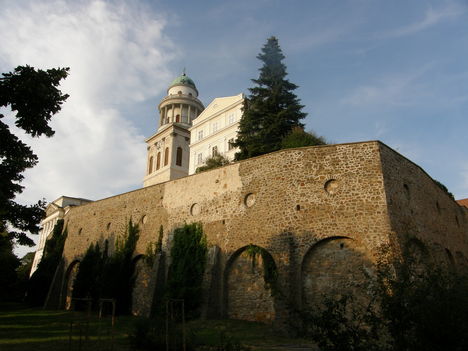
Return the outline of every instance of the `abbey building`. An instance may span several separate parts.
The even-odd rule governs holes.
[[[237,150],[232,144],[236,138],[244,97],[243,93],[233,96],[216,98],[205,108],[203,104],[198,98],[198,91],[193,80],[184,73],[171,83],[167,90],[167,94],[158,105],[158,111],[159,115],[156,132],[145,140],[147,147],[147,164],[143,183],[144,187],[188,176],[195,173],[197,168],[203,165],[206,159],[220,153],[232,161]],[[46,210],[46,216],[41,222],[41,229],[30,276],[36,271],[38,264],[42,257],[46,240],[51,236],[53,227],[58,220],[64,217],[71,207],[91,202],[91,200],[62,196],[49,204]]]
[[[397,253],[408,249],[417,264],[426,265],[432,262],[455,269],[468,267],[468,208],[458,204],[420,167],[379,141],[370,141],[288,149],[241,161],[198,174],[192,174],[210,155],[222,153],[231,158],[235,151],[232,146],[241,114],[243,94],[215,99],[205,108],[198,98],[198,91],[192,79],[183,74],[173,82],[159,105],[159,121],[156,133],[147,140],[147,167],[143,188],[92,202],[79,199],[49,204],[45,224],[62,217],[68,232],[61,262],[54,276],[46,304],[50,308],[65,308],[73,297],[73,284],[85,253],[91,244],[108,245],[111,251],[117,239],[124,235],[129,219],[138,225],[140,233],[133,257],[135,280],[132,296],[132,312],[137,315],[149,316],[154,310],[169,273],[170,257],[174,230],[186,223],[201,223],[209,248],[203,278],[201,316],[218,318],[223,317],[279,324],[292,321],[298,311],[314,307],[322,297],[346,293],[366,295],[381,247],[389,247]],[[149,247],[159,240],[161,232],[161,249],[149,266],[145,259]],[[275,292],[265,279],[265,266],[275,271]],[[263,253],[253,265],[251,248]],[[51,225],[45,225],[42,235],[50,233]]]
[[[242,94],[234,96],[217,98],[205,109],[202,103],[198,98],[198,91],[194,82],[184,73],[173,81],[167,91],[167,96],[163,98],[158,107],[159,117],[157,132],[146,140],[148,153],[146,174],[143,181],[144,187],[184,177],[195,172],[197,167],[202,166],[207,158],[218,154],[222,154],[230,159],[234,158],[235,149],[232,144],[236,137],[238,124],[241,116],[241,109],[244,98]]]

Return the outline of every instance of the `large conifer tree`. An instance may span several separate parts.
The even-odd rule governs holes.
[[[302,110],[303,106],[293,91],[298,87],[286,79],[287,74],[286,67],[282,62],[284,57],[276,37],[270,37],[257,58],[263,62],[258,79],[251,79],[257,85],[249,89],[251,95],[244,101],[243,116],[240,122],[238,136],[234,145],[241,149],[236,155],[236,159],[240,160],[274,151],[281,149],[282,139],[291,132],[294,127],[304,127],[300,122],[306,115]]]

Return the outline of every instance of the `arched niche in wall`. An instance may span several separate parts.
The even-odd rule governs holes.
[[[405,262],[408,266],[409,270],[409,273],[415,277],[422,276],[427,270],[431,260],[429,252],[426,246],[422,241],[416,238],[410,238],[405,244],[403,250],[403,254]]]
[[[64,286],[65,288],[65,308],[66,310],[70,310],[72,306],[73,288],[74,282],[76,278],[79,268],[80,261],[78,260],[74,260],[68,267],[66,271],[65,278]]]
[[[337,299],[345,295],[351,295],[355,298],[360,299],[367,299],[366,293],[373,271],[373,265],[368,257],[366,248],[356,240],[345,236],[337,236],[324,239],[318,242],[311,247],[304,256],[301,269],[302,301],[302,305],[303,309],[310,310],[322,308],[324,299]]]
[[[275,319],[275,312],[274,299],[272,295],[272,286],[266,281],[273,271],[276,272],[276,265],[272,256],[267,250],[255,245],[250,245],[240,248],[231,255],[226,264],[224,279],[225,279],[226,309],[227,318],[270,323]]]

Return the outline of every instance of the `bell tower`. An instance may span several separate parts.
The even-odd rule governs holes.
[[[189,167],[189,155],[190,133],[189,129],[192,125],[192,121],[204,110],[204,106],[198,98],[198,91],[195,84],[192,79],[187,76],[184,71],[182,75],[176,78],[169,87],[167,91],[167,96],[163,98],[158,107],[159,115],[158,127],[155,134],[145,140],[147,144],[147,165],[144,180],[144,187],[187,176]]]

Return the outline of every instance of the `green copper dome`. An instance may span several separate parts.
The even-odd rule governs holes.
[[[170,87],[172,87],[178,85],[184,85],[189,86],[195,89],[196,91],[196,87],[195,84],[192,79],[185,75],[187,74],[183,73],[182,75],[178,77],[172,82]]]

